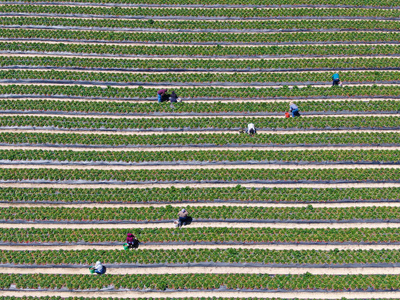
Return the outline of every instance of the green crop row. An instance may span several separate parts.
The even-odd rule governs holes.
[[[352,6],[370,6],[378,8],[381,7],[398,7],[398,2],[391,0],[386,0],[382,1],[372,0],[326,0],[322,3],[325,5],[331,5],[335,6],[339,5]],[[188,1],[174,0],[169,0],[162,3],[165,5],[178,5],[178,7],[185,5],[243,5],[243,2],[238,0],[231,1],[225,0],[192,0]],[[268,6],[271,5],[275,6],[286,5],[315,5],[320,6],[321,2],[317,0],[281,0],[277,1],[265,0],[253,0],[246,2],[246,5]],[[58,2],[95,3],[116,3],[139,4],[160,4],[158,0],[145,0],[147,1],[139,0],[64,0]],[[26,1],[20,1],[25,3],[48,2],[53,2],[53,0],[30,0]],[[16,2],[12,0],[6,0],[2,2]]]
[[[218,242],[231,244],[244,243],[315,243],[319,244],[334,243],[366,243],[371,244],[392,243],[396,243],[400,242],[400,233],[398,228],[350,228],[342,229],[324,228],[316,229],[264,228],[223,228],[211,227],[193,228],[187,227],[183,230],[179,228],[123,229],[114,228],[112,229],[98,229],[94,224],[93,228],[87,229],[71,229],[61,228],[57,229],[43,228],[0,228],[0,241],[7,243],[83,243],[102,243],[117,242],[123,244],[126,240],[127,233],[134,233],[138,238],[140,242],[147,243],[164,243],[185,242],[190,243],[209,242],[213,243]]]
[[[330,207],[318,208],[309,205],[306,207],[238,207],[234,206],[222,207],[196,207],[186,206],[185,208],[193,219],[198,220],[257,220],[280,221],[286,220],[307,221],[324,221],[328,220],[333,221],[349,221],[356,220],[360,221],[371,220],[381,220],[386,221],[395,220],[399,220],[400,208],[383,206],[375,207],[354,207],[334,208]],[[168,205],[164,207],[142,207],[138,208],[130,207],[109,208],[67,207],[3,207],[0,213],[0,220],[5,221],[25,220],[34,221],[83,221],[87,222],[92,221],[144,221],[148,222],[165,221],[176,219],[179,208]],[[387,173],[387,170],[379,170],[383,173]],[[86,178],[82,176],[83,181]]]
[[[329,251],[307,250],[298,251],[292,250],[237,249],[186,249],[182,250],[147,250],[133,251],[114,250],[108,251],[100,250],[66,251],[62,250],[56,251],[49,250],[39,251],[0,251],[0,264],[29,265],[35,264],[40,265],[60,265],[69,264],[90,265],[100,257],[103,264],[120,264],[124,263],[135,264],[174,264],[197,263],[240,263],[279,264],[283,265],[294,264],[300,264],[304,265],[311,264],[321,265],[358,264],[397,263],[400,258],[400,253],[396,250],[378,250],[374,251],[366,250],[333,250]]]
[[[291,89],[286,86],[277,89],[273,88],[239,87],[235,88],[215,87],[192,87],[186,88],[182,87],[174,89],[178,95],[184,98],[197,98],[201,97],[212,98],[227,98],[231,99],[254,98],[273,98],[278,97],[289,98],[308,98],[312,97],[316,98],[327,97],[344,97],[348,98],[355,97],[400,97],[400,86],[396,85],[384,86],[371,85],[373,86],[361,85],[363,86],[346,86],[342,88],[320,87],[314,87],[310,86],[303,88],[299,88],[295,86]],[[156,99],[157,89],[152,88],[146,89],[142,87],[134,88],[127,87],[123,88],[112,87],[104,88],[97,86],[92,87],[73,85],[60,86],[48,85],[0,85],[0,95],[39,95],[43,97],[50,96],[68,96],[91,97],[97,97],[121,99],[128,98],[149,98]]]
[[[190,9],[181,7],[169,8],[135,7],[111,7],[77,6],[58,6],[48,5],[44,6],[34,5],[2,5],[0,8],[0,13],[13,13],[46,14],[73,15],[119,16],[118,17],[124,16],[173,17],[179,16],[190,17],[215,17],[238,18],[264,18],[287,17],[368,17],[389,18],[400,18],[400,12],[397,10],[380,10],[376,9],[348,8],[344,9],[336,8],[296,8],[292,9],[284,8],[276,8],[272,9],[266,8],[251,9],[235,8],[226,9],[216,8],[205,9],[199,8]]]
[[[79,275],[19,274],[0,274],[0,289],[8,289],[11,285],[15,285],[17,289],[57,289],[66,288],[70,290],[81,290],[109,288],[111,286],[117,289],[144,290],[165,290],[190,289],[209,290],[222,288],[233,289],[256,289],[276,291],[281,290],[303,290],[350,291],[366,291],[377,290],[391,291],[400,289],[400,275],[313,275],[306,273],[301,275],[280,275],[258,274],[190,274],[156,275],[152,274],[138,275],[107,275],[103,276]]]
[[[9,13],[13,12],[18,13],[51,14],[74,15],[84,14],[85,15],[110,16],[147,16],[151,17],[158,16],[162,17],[175,16],[198,17],[205,17],[252,18],[296,17],[369,17],[392,18],[400,18],[400,13],[396,10],[383,10],[373,9],[351,8],[342,9],[338,8],[280,8],[271,9],[267,8],[250,9],[236,8],[225,9],[217,8],[206,9],[198,8],[190,9],[181,7],[171,8],[133,7],[112,7],[56,6],[48,5],[44,6],[32,5],[1,5],[0,12],[5,13]]]
[[[290,162],[294,163],[315,162],[326,162],[335,163],[344,161],[348,162],[365,163],[400,163],[400,150],[333,150],[275,151],[244,150],[242,151],[218,150],[182,151],[85,151],[59,150],[24,150],[14,149],[12,150],[0,150],[0,160],[5,160],[14,162],[23,161],[33,162],[37,161],[74,162],[112,162],[116,163],[171,162],[175,163],[184,162],[192,163],[223,162],[258,162],[281,163]]]
[[[340,69],[373,69],[400,68],[400,58],[330,58],[308,59],[246,60],[229,60],[179,59],[181,60],[171,59],[158,60],[150,59],[123,59],[68,57],[57,57],[12,56],[4,57],[0,62],[0,67],[37,67],[82,68],[86,70],[95,69],[107,70],[120,69],[130,70],[141,69],[172,70],[170,69],[187,70],[197,69],[206,70],[242,70],[246,71],[261,70],[292,70],[331,69],[335,70]]]
[[[159,83],[175,83],[178,85],[181,83],[191,83],[195,84],[202,83],[209,83],[215,85],[222,83],[245,83],[251,85],[255,83],[320,83],[331,82],[331,77],[334,72],[316,72],[282,73],[269,72],[257,73],[177,73],[173,72],[169,73],[135,73],[121,72],[117,73],[103,72],[56,71],[56,70],[45,71],[27,70],[0,70],[0,79],[19,80],[44,80],[59,81],[61,80],[90,82],[131,84],[152,83],[156,85]],[[369,83],[392,81],[399,81],[400,72],[396,71],[366,71],[364,72],[350,71],[341,73],[341,79],[346,82]]]
[[[248,123],[254,123],[258,129],[325,129],[330,130],[335,128],[350,129],[368,129],[373,127],[379,129],[400,128],[400,118],[393,116],[382,116],[320,117],[294,118],[254,117],[237,117],[225,118],[221,117],[215,118],[211,117],[197,118],[199,117],[187,118],[139,118],[135,119],[123,118],[105,118],[67,117],[33,116],[0,116],[0,126],[9,127],[53,127],[67,129],[114,129],[118,130],[127,129],[133,129],[144,130],[153,128],[158,129],[204,129],[235,130],[241,128],[246,128]]]
[[[246,181],[250,182],[259,181],[273,181],[291,182],[306,181],[310,182],[319,181],[351,181],[364,182],[368,181],[381,182],[385,182],[400,181],[400,173],[397,169],[385,168],[379,169],[379,173],[374,169],[357,169],[236,169],[234,173],[229,169],[199,169],[167,170],[163,169],[155,170],[119,170],[73,169],[0,169],[0,179],[6,181],[46,180],[51,181],[74,181],[81,180],[95,182],[101,181],[124,182],[212,182],[217,181],[222,182],[229,182]]]
[[[258,43],[262,44],[314,42],[320,43],[331,42],[355,42],[359,43],[368,42],[374,43],[378,42],[397,43],[400,39],[400,32],[394,32],[308,32],[286,33],[205,33],[173,33],[151,32],[133,32],[91,31],[57,30],[10,29],[0,29],[0,37],[4,39],[31,39],[64,40],[101,41],[157,43],[226,43],[232,44],[239,43]]]
[[[0,188],[0,198],[2,202],[45,202],[68,203],[74,202],[91,203],[184,203],[207,202],[229,202],[233,201],[240,202],[287,202],[291,203],[296,202],[314,203],[325,202],[329,203],[333,202],[396,201],[400,201],[400,188],[348,188],[344,189],[336,188],[264,188],[258,189],[238,186],[231,188],[193,188],[189,187],[181,188],[154,188],[138,189],[104,188],[100,189],[78,188]]]
[[[133,113],[147,114],[152,113],[198,113],[202,114],[213,113],[262,113],[266,112],[273,113],[281,113],[282,117],[284,112],[289,110],[289,102],[228,102],[190,102],[174,103],[173,107],[169,102],[158,103],[156,102],[133,103],[127,102],[124,103],[120,102],[76,101],[72,100],[68,101],[50,100],[0,100],[0,111],[12,111],[19,112],[24,111],[51,112],[108,113],[128,114]],[[296,102],[302,112],[397,112],[399,109],[400,100],[394,100],[346,101],[314,101]]]
[[[128,46],[120,45],[94,44],[35,43],[17,42],[10,41],[6,43],[0,42],[0,51],[35,52],[45,52],[85,54],[108,54],[120,57],[126,55],[169,56],[180,56],[184,57],[197,56],[212,56],[216,57],[233,56],[247,56],[252,57],[263,56],[281,56],[285,55],[308,56],[344,56],[349,55],[353,56],[380,55],[396,55],[398,56],[400,45],[318,45],[276,46],[258,46],[245,48],[237,46],[222,46],[218,45],[214,46],[166,46],[161,45],[157,46],[139,45]]]
[[[187,145],[217,146],[258,145],[269,145],[273,146],[292,145],[308,146],[317,145],[379,145],[383,144],[400,146],[400,134],[397,132],[386,132],[326,133],[309,133],[291,134],[289,140],[287,135],[278,134],[258,134],[255,136],[232,134],[165,134],[143,135],[119,135],[97,134],[85,134],[67,133],[63,134],[41,133],[36,133],[0,132],[0,143],[4,144],[19,145],[25,144],[34,145],[41,144],[52,145],[93,145],[109,147],[134,146],[178,146]]]
[[[115,29],[126,28],[146,29],[185,30],[246,30],[250,29],[257,30],[318,30],[386,30],[395,31],[400,29],[400,23],[396,21],[366,20],[279,20],[247,21],[226,22],[198,20],[183,20],[163,21],[153,20],[99,19],[67,18],[27,17],[0,17],[0,26],[6,26],[15,25],[24,26],[28,25],[33,26],[48,26],[53,27],[56,23],[57,26],[76,27],[90,28],[94,27],[101,28],[111,28]]]

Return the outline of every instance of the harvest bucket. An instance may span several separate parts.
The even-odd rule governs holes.
[[[126,242],[124,245],[123,243],[124,250],[129,250],[129,246]]]
[[[91,274],[94,274],[95,273],[95,269],[91,267],[90,266],[89,270]]]

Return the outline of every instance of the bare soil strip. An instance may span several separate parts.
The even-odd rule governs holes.
[[[151,250],[159,250],[160,248],[164,250],[193,249],[254,249],[277,250],[317,250],[326,251],[338,249],[339,250],[382,250],[386,249],[391,250],[400,250],[400,245],[352,245],[327,244],[321,245],[315,245],[293,244],[288,243],[283,245],[275,244],[264,245],[256,244],[221,244],[207,245],[203,244],[181,245],[165,244],[151,245],[141,244],[138,249]],[[86,250],[119,250],[123,251],[122,245],[124,244],[122,240],[119,245],[53,245],[34,246],[29,244],[11,245],[0,245],[0,250],[15,251],[33,251],[56,250],[75,250],[79,251]]]
[[[113,268],[109,267],[106,274],[116,275],[152,274],[228,274],[226,273],[235,274],[303,274],[308,272],[314,275],[355,275],[359,274],[366,275],[396,275],[400,274],[400,268],[396,267],[386,267],[380,268],[376,267],[340,268],[331,268],[327,267],[315,268],[297,267],[299,268],[291,267],[293,268],[284,267],[280,268],[276,267],[143,267],[121,268]],[[53,267],[36,268],[0,267],[0,273],[15,274],[82,274],[80,275],[89,274],[88,266],[83,266],[80,268],[62,268],[53,266]]]
[[[306,207],[311,205],[315,208],[335,208],[358,207],[400,207],[400,202],[364,202],[342,203],[289,203],[291,202],[283,203],[257,203],[245,202],[241,203],[235,202],[217,202],[195,203],[169,203],[165,204],[141,203],[140,204],[132,203],[112,204],[91,202],[75,204],[73,203],[34,203],[12,202],[0,203],[0,208],[15,207],[55,207],[78,208],[122,208],[127,207],[131,208],[152,207],[162,207],[169,206],[181,208],[182,206],[197,207],[275,207]]]
[[[343,229],[348,228],[400,228],[400,223],[377,222],[371,223],[356,222],[352,223],[337,223],[337,221],[333,221],[330,223],[289,223],[270,223],[248,222],[197,222],[194,220],[192,224],[188,225],[188,228],[277,228],[290,229],[333,228]],[[175,228],[172,220],[165,223],[137,223],[135,224],[129,223],[103,224],[86,222],[80,223],[36,223],[32,222],[20,223],[0,223],[0,228],[36,228],[59,229],[63,228],[74,229],[88,229],[92,228],[111,229],[118,229],[159,228]],[[186,228],[182,228],[183,231]]]
[[[179,188],[190,187],[194,188],[221,187],[236,187],[238,183],[222,183],[218,184],[204,183],[198,183],[194,184],[184,183],[166,184],[162,183],[146,184],[136,184],[132,185],[128,184],[75,184],[53,183],[46,183],[42,184],[36,183],[0,183],[0,187],[13,187],[20,188],[24,187],[31,188],[100,188],[153,188],[161,188],[174,187]],[[400,183],[333,183],[329,184],[319,183],[301,183],[293,184],[295,183],[287,184],[266,184],[244,183],[239,185],[244,187],[255,188],[275,188],[278,186],[284,188],[363,188],[400,187]]]
[[[239,169],[285,169],[379,169],[400,169],[400,165],[370,164],[361,165],[355,164],[340,164],[322,165],[316,164],[312,165],[296,165],[274,164],[240,164],[234,165],[234,164],[204,165],[170,165],[166,164],[154,165],[134,165],[126,166],[107,164],[109,165],[88,165],[48,164],[43,165],[37,164],[0,164],[0,169],[51,169],[74,170],[85,170],[89,169],[102,170],[157,170],[161,169],[168,170],[213,169],[230,169],[234,170]]]
[[[71,147],[45,146],[11,146],[0,146],[0,150],[29,150],[33,149],[52,150],[61,150],[65,151],[69,150],[74,151],[116,151],[114,152],[123,151],[160,151],[194,151],[229,150],[234,151],[253,150],[266,151],[264,150],[273,151],[290,151],[294,150],[298,151],[311,150],[329,150],[333,151],[338,150],[400,150],[400,146],[395,146],[391,147],[387,146],[342,146],[338,147],[334,146],[331,147],[327,146],[315,147],[317,146],[293,147],[283,147],[279,146],[273,147],[260,147],[256,146],[230,147],[219,146],[211,147],[204,146],[194,147],[185,146],[167,147],[156,147],[158,146],[150,147],[122,147],[118,148],[104,147],[89,147],[85,148],[72,146]]]
[[[22,297],[28,295],[38,297],[75,297],[126,298],[163,298],[167,297],[176,298],[182,298],[191,297],[195,298],[208,297],[213,297],[240,298],[245,297],[264,298],[301,299],[305,300],[310,299],[339,300],[343,298],[352,299],[369,299],[372,297],[375,299],[391,299],[400,298],[400,291],[380,292],[316,292],[312,291],[308,292],[300,292],[296,291],[290,292],[285,292],[281,291],[277,292],[242,291],[238,290],[234,291],[221,290],[205,291],[162,291],[158,292],[148,291],[149,292],[141,291],[92,291],[75,292],[71,291],[37,291],[31,290],[27,291],[23,290],[16,290],[14,291],[0,291],[0,296],[9,296]]]

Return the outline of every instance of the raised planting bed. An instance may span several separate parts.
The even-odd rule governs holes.
[[[194,221],[202,222],[217,221],[242,222],[259,222],[263,223],[290,222],[306,223],[359,222],[368,223],[375,222],[389,222],[400,223],[399,215],[400,211],[400,207],[387,207],[383,206],[375,207],[344,207],[340,208],[324,207],[319,207],[315,208],[310,205],[306,207],[237,207],[233,206],[225,207],[186,207]],[[130,207],[108,208],[93,208],[83,207],[79,208],[61,207],[2,207],[0,214],[0,220],[4,223],[10,223],[43,222],[47,223],[56,222],[84,222],[92,224],[101,223],[113,223],[117,224],[124,223],[149,223],[170,222],[177,218],[177,207],[167,206],[165,207],[142,207],[138,208]]]
[[[220,45],[214,46],[172,46],[132,45],[128,46],[120,45],[92,44],[67,44],[63,43],[17,42],[8,41],[6,42],[0,42],[0,51],[3,53],[44,53],[48,55],[55,54],[69,56],[74,55],[85,56],[122,57],[126,56],[141,57],[226,57],[240,57],[249,58],[262,57],[266,58],[273,57],[308,57],[313,56],[322,57],[354,56],[364,57],[365,56],[377,56],[381,55],[399,57],[399,51],[400,45],[364,45],[360,44],[356,45],[321,45],[273,46],[258,46],[246,48],[237,46],[224,46]]]
[[[104,183],[115,184],[121,183],[126,184],[171,183],[272,183],[280,184],[299,183],[393,183],[400,182],[400,174],[398,169],[388,168],[380,168],[378,173],[376,169],[237,169],[233,172],[229,169],[215,169],[151,170],[107,170],[85,169],[0,169],[0,182],[9,183],[17,182],[34,183],[53,183],[86,184]]]
[[[400,146],[400,134],[396,132],[344,132],[340,133],[309,133],[291,134],[289,141],[287,135],[267,134],[258,134],[253,137],[244,134],[240,135],[236,133],[212,134],[186,134],[182,133],[170,134],[138,135],[83,134],[71,133],[56,134],[50,133],[4,132],[0,133],[0,144],[5,146],[14,145],[30,147],[32,146],[59,147],[83,147],[108,148],[165,147],[179,147],[183,146],[204,147],[218,147],[222,146],[231,147],[249,147],[253,146],[270,147],[283,147],[340,146]]]
[[[127,290],[148,291],[155,290],[159,291],[170,290],[210,290],[221,289],[226,291],[233,290],[288,291],[382,291],[395,291],[399,289],[399,275],[313,275],[308,273],[301,275],[237,274],[185,274],[163,275],[148,274],[144,275],[108,275],[104,276],[78,275],[20,274],[0,274],[0,287],[4,290],[22,290],[26,289],[43,290],[61,290],[59,289],[77,291],[90,290],[97,291],[107,286],[107,290]]]
[[[313,150],[293,151],[287,150],[273,151],[245,150],[241,151],[219,150],[179,151],[148,151],[144,152],[132,151],[121,151],[117,152],[103,151],[74,151],[60,150],[56,151],[31,149],[25,150],[13,149],[15,150],[0,150],[0,164],[9,164],[68,165],[106,165],[113,166],[117,165],[126,166],[131,165],[135,166],[158,165],[213,165],[224,164],[228,165],[241,164],[275,164],[302,165],[315,164],[319,165],[334,164],[356,164],[365,165],[386,164],[388,165],[400,163],[400,150]]]
[[[72,250],[16,251],[0,251],[0,266],[45,266],[53,265],[60,266],[69,266],[90,265],[100,257],[105,264],[112,264],[116,266],[135,267],[141,266],[148,267],[183,266],[240,266],[253,267],[260,266],[283,267],[344,267],[369,266],[373,267],[398,266],[400,255],[398,250],[332,250],[328,251],[318,250],[277,250],[255,249],[197,249],[151,250],[141,249],[140,251],[102,250],[84,250],[76,251]]]
[[[0,228],[0,240],[3,245],[80,245],[98,245],[122,245],[126,239],[127,233],[134,233],[142,243],[150,245],[176,244],[183,245],[203,244],[207,245],[224,244],[232,245],[249,244],[329,244],[337,245],[372,244],[400,244],[400,233],[398,228],[341,228],[337,229],[329,228],[310,228],[304,229],[282,228],[227,228],[205,227],[193,228],[187,227],[183,228],[165,228],[123,229],[116,228],[108,229],[97,228],[95,223],[91,229],[73,229],[63,228],[59,229],[43,228],[31,228],[28,223],[25,228]]]
[[[246,188],[239,185],[232,188],[225,187],[217,188],[193,188],[189,187],[181,188],[154,188],[138,189],[104,188],[100,189],[80,188],[0,188],[1,203],[58,203],[62,204],[75,203],[126,203],[150,204],[175,203],[219,203],[223,202],[230,203],[341,203],[395,202],[400,202],[400,188],[277,188]]]
[[[150,32],[134,32],[86,31],[62,30],[10,29],[0,29],[0,38],[12,41],[18,39],[34,41],[54,41],[65,42],[69,41],[92,42],[115,42],[124,44],[153,43],[186,44],[194,44],[215,45],[216,43],[224,45],[246,44],[265,45],[292,44],[333,44],[348,43],[363,44],[367,43],[376,44],[388,44],[399,43],[400,37],[400,33],[396,32],[315,32],[279,33],[274,34],[268,33],[172,33]]]

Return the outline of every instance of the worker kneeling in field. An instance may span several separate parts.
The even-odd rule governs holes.
[[[300,117],[299,109],[297,105],[292,102],[290,104],[290,112],[292,113],[292,117]]]
[[[128,233],[127,236],[126,242],[128,246],[129,250],[131,248],[138,248],[139,246],[139,242],[135,235],[131,234],[133,233]]]
[[[95,271],[93,272],[99,275],[105,274],[106,272],[106,267],[102,265],[100,261],[97,261],[94,267],[90,268]]]
[[[339,78],[339,74],[338,73],[334,73],[336,74],[333,74],[332,79],[333,81],[332,86],[342,86],[342,84]]]
[[[179,219],[178,222],[178,227],[180,227],[184,225],[187,225],[189,219],[188,214],[188,212],[184,209],[182,209],[178,214]]]
[[[253,123],[249,123],[251,124],[248,124],[248,127],[246,131],[247,134],[252,135],[256,134],[256,129]]]

